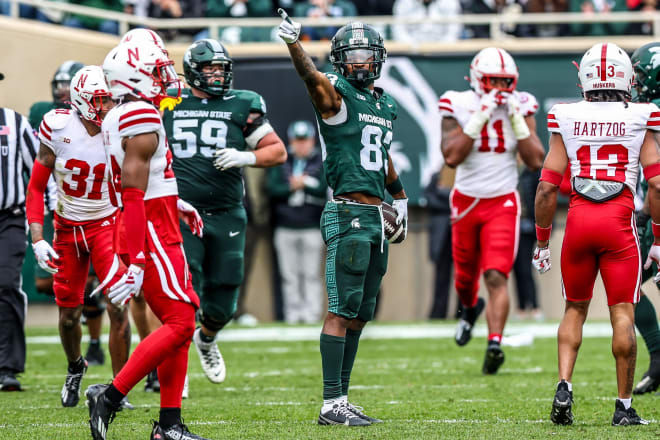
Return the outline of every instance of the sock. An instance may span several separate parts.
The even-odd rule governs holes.
[[[488,336],[488,344],[495,344],[499,345],[501,343],[502,335],[498,333],[490,333]]]
[[[322,414],[327,412],[333,409],[333,407],[337,404],[341,404],[341,396],[340,398],[326,399],[323,400],[323,405],[321,411]]]
[[[357,352],[361,334],[361,330],[355,330],[347,329],[341,371],[341,381],[342,395],[346,396],[348,393],[350,378]]]
[[[623,403],[623,405],[626,410],[630,408],[631,407],[632,399],[633,398],[622,399],[620,398],[616,399]]]
[[[203,343],[208,344],[210,344],[214,342],[215,340],[215,336],[211,337],[212,336],[207,336],[200,328],[200,339]]]
[[[341,397],[342,393],[341,373],[343,360],[344,349],[346,338],[321,333],[320,338],[320,350],[322,359],[323,381],[323,400],[335,399]]]
[[[107,397],[114,406],[118,407],[121,403],[122,399],[126,396],[118,390],[112,383],[105,392],[105,397]]]
[[[653,305],[646,295],[642,295],[640,300],[635,309],[635,324],[646,344],[648,351],[652,353],[660,350],[660,330],[655,309]]]
[[[92,346],[96,346],[100,345],[100,340],[98,339],[90,339],[90,345]]]
[[[164,431],[173,426],[181,423],[181,408],[160,408],[159,424]]]
[[[567,381],[565,381],[568,387],[568,391],[571,392],[572,392],[572,383]],[[558,386],[560,382],[558,382],[557,385]]]
[[[78,360],[71,362],[69,362],[68,367],[68,372],[71,373],[77,373],[83,370],[84,369],[85,361],[84,359],[81,355]]]

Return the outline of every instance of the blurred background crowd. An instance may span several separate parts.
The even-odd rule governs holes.
[[[291,16],[309,18],[321,22],[327,18],[362,16],[383,16],[404,17],[415,19],[453,17],[463,14],[499,14],[515,16],[528,13],[577,12],[602,18],[611,12],[628,11],[656,11],[659,7],[657,0],[68,0],[72,4],[131,14],[139,17],[166,18],[274,18],[278,8],[284,8]],[[592,36],[611,35],[648,35],[652,33],[652,23],[605,23],[584,21],[579,23],[502,25],[501,32],[519,37]],[[372,20],[387,39],[406,43],[425,42],[448,42],[472,38],[490,38],[491,28],[487,25],[475,25],[424,23],[379,25]],[[65,13],[61,11],[22,4],[19,9],[19,17],[119,35],[119,22],[112,20]],[[220,29],[220,40],[226,43],[276,41],[275,28],[229,26]],[[159,29],[167,40],[190,41],[208,36],[208,30],[201,29]],[[328,40],[336,31],[336,26],[303,28],[303,40]],[[0,0],[0,13],[8,15],[10,11],[10,2]]]

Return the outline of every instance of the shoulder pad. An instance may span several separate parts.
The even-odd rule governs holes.
[[[118,120],[119,126],[119,133],[121,137],[134,136],[140,134],[158,131],[162,125],[161,116],[157,109],[152,105],[143,101],[131,101],[122,105]]]
[[[249,90],[238,90],[234,89],[230,90],[239,100],[248,102],[250,112],[259,112],[265,115],[267,113],[267,109],[265,101],[261,95],[256,92]]]
[[[77,115],[73,110],[69,109],[53,109],[44,115],[43,120],[46,124],[51,130],[58,130],[62,129],[67,126],[70,121]]]
[[[448,90],[443,93],[438,102],[438,108],[442,118],[445,116],[454,118],[455,107],[461,107],[461,93],[453,90]]]
[[[531,94],[527,92],[517,92],[517,96],[521,105],[521,112],[525,117],[534,115],[538,110],[539,106],[537,99]]]

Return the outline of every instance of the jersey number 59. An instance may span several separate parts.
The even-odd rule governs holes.
[[[172,139],[174,140],[171,144],[172,150],[175,156],[179,158],[188,158],[194,156],[197,152],[206,157],[212,157],[215,150],[226,147],[227,127],[226,123],[222,121],[210,119],[204,120],[201,125],[201,130],[198,130],[199,119],[178,119],[173,121],[172,130]],[[199,132],[199,139],[204,146],[198,149],[198,134]]]

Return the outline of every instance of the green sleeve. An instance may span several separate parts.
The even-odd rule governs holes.
[[[267,188],[269,195],[273,198],[279,198],[277,199],[287,198],[291,193],[290,188],[288,182],[285,178],[282,165],[277,167],[269,168],[267,172]]]
[[[261,113],[266,116],[267,110],[265,101],[262,96],[256,93],[252,92],[250,99],[250,112],[254,112]]]

